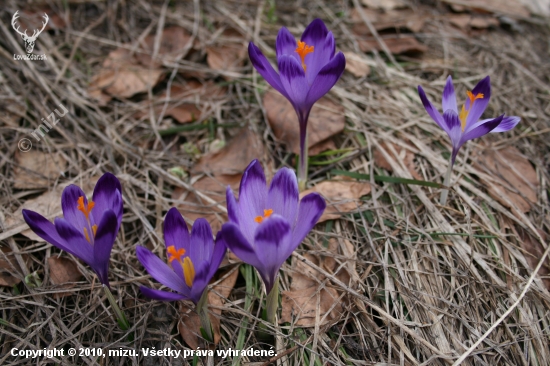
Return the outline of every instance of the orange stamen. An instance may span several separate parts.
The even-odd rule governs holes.
[[[475,100],[484,98],[484,94],[483,93],[479,93],[475,95],[470,91],[467,91],[467,95],[470,100],[470,104],[474,102]]]
[[[271,209],[264,209],[264,215],[262,216],[258,216],[253,220],[258,223],[262,223],[264,219],[268,218],[273,214],[273,210]]]
[[[84,202],[84,197],[82,196],[81,195],[78,199],[77,205],[77,209],[81,211],[85,216],[88,221],[89,219],[89,214],[95,205],[95,203],[93,201],[89,201],[87,205]]]
[[[459,118],[461,122],[461,127],[463,133],[465,130],[467,117],[475,100],[484,98],[484,94],[483,93],[479,93],[475,95],[470,91],[467,91],[467,98],[468,96],[470,102],[469,109],[466,109],[464,105],[462,107],[461,111],[459,115]]]
[[[297,52],[300,57],[302,62],[302,66],[305,72],[306,71],[305,56],[310,53],[314,52],[314,46],[308,46],[305,42],[299,41],[297,42],[298,46],[295,51],[296,52]]]
[[[86,240],[90,243],[91,243],[90,238],[88,234],[88,232],[86,228],[84,228],[84,232]]]
[[[167,249],[168,254],[170,254],[169,260],[170,262],[174,260],[176,260],[181,261],[181,257],[185,254],[185,249],[181,248],[177,250],[176,251],[175,246],[171,245],[173,246],[169,246]]]
[[[193,283],[195,275],[195,271],[194,266],[190,258],[189,257],[185,257],[183,263],[183,269],[185,281],[187,285],[187,286],[191,287]]]
[[[97,230],[97,225],[93,225],[92,228],[93,234],[95,238]]]

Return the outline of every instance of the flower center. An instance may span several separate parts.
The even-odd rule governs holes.
[[[84,198],[85,197],[81,196],[78,198],[77,205],[77,210],[81,211],[85,216],[86,220],[90,226],[90,222],[89,215],[92,209],[94,208],[95,204],[93,201],[89,201],[87,204],[84,202]],[[91,228],[92,234],[92,238],[91,239],[88,230],[88,228],[84,227],[83,229],[86,240],[91,244],[96,234],[97,230],[97,225],[92,225]]]
[[[308,46],[305,42],[299,41],[297,42],[298,46],[295,51],[296,52],[297,52],[300,57],[302,62],[302,66],[305,72],[306,71],[305,56],[310,53],[314,53],[314,46]]]
[[[463,105],[460,113],[459,118],[461,120],[461,124],[462,132],[464,132],[466,125],[466,121],[469,113],[472,108],[474,101],[478,99],[482,99],[484,98],[484,94],[483,93],[479,93],[474,95],[471,91],[467,91],[467,95],[469,99],[469,106],[467,110],[465,106],[466,105]]]
[[[273,213],[273,209],[264,209],[264,215],[262,216],[258,216],[254,218],[254,221],[260,224],[261,223],[267,218],[269,218]]]
[[[185,254],[185,249],[181,248],[176,250],[175,246],[171,246],[167,247],[167,251],[170,256],[169,259],[170,262],[177,260],[183,268],[183,272],[185,281],[188,287],[192,286],[195,276],[195,271],[193,263],[189,257],[189,256],[182,258]]]

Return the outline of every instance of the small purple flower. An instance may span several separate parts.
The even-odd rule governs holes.
[[[238,203],[229,186],[226,193],[228,214],[230,222],[224,224],[221,231],[227,245],[239,258],[257,269],[266,286],[267,294],[271,291],[280,267],[299,245],[317,222],[326,207],[324,199],[318,193],[311,193],[299,200],[299,195],[296,177],[293,171],[287,168],[280,169],[274,177],[268,190],[264,173],[259,161],[253,160],[245,171],[240,184]]]
[[[136,251],[139,260],[152,277],[162,284],[172,289],[175,293],[152,289],[143,286],[139,287],[143,294],[150,298],[163,301],[184,300],[191,300],[197,304],[211,279],[219,267],[226,251],[226,246],[218,233],[215,244],[210,226],[206,220],[202,218],[195,220],[190,236],[186,224],[177,208],[171,208],[167,213],[164,224],[164,237],[170,266],[160,259],[149,250],[144,247],[138,246]]]
[[[511,116],[505,117],[504,115],[491,119],[479,120],[488,105],[491,94],[490,78],[488,76],[483,79],[476,85],[472,91],[467,91],[467,97],[463,106],[460,112],[458,112],[455,92],[451,76],[449,75],[443,93],[442,100],[443,116],[439,112],[427,98],[425,93],[421,86],[418,86],[418,91],[423,104],[426,110],[433,120],[449,135],[453,147],[451,159],[451,165],[455,163],[456,156],[461,146],[469,140],[483,136],[491,132],[503,132],[508,131],[515,127],[519,122],[520,118],[516,116]]]
[[[121,193],[121,185],[118,179],[111,173],[105,173],[98,181],[94,189],[92,201],[88,201],[82,189],[75,185],[70,185],[63,190],[62,201],[63,218],[56,218],[53,224],[41,215],[31,210],[23,210],[22,214],[26,222],[33,231],[44,240],[84,261],[96,272],[100,281],[103,285],[109,286],[108,273],[110,254],[121,223],[123,211],[123,203]]]
[[[302,35],[301,40],[297,42],[287,28],[281,28],[276,39],[276,52],[279,75],[274,69],[258,47],[251,42],[248,48],[249,56],[253,65],[269,84],[289,100],[297,113],[300,127],[300,179],[306,179],[305,154],[305,145],[308,117],[314,103],[327,93],[333,87],[344,71],[346,62],[342,51],[335,55],[335,42],[333,34],[326,27],[322,20],[316,18],[307,27]]]

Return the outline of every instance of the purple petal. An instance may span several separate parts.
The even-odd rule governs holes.
[[[421,100],[426,110],[430,116],[443,130],[449,134],[449,128],[440,113],[428,99],[422,87],[419,84],[418,88],[418,92]]]
[[[227,246],[222,234],[220,230],[216,237],[213,251],[212,256],[210,260],[208,276],[208,282],[212,278],[218,269],[225,255],[227,250]]]
[[[94,189],[92,200],[95,204],[95,205],[91,212],[94,218],[95,222],[99,222],[103,214],[106,210],[111,210],[115,213],[119,227],[122,219],[123,209],[123,204],[121,195],[122,189],[120,182],[113,174],[106,172],[98,181]]]
[[[248,47],[248,51],[250,59],[253,65],[260,74],[270,85],[288,99],[289,97],[282,83],[279,75],[273,68],[267,59],[262,53],[258,47],[251,42]]]
[[[263,216],[266,202],[267,194],[266,180],[263,169],[258,161],[254,159],[246,169],[241,180],[239,192],[239,226],[249,242],[252,242],[256,223],[254,220],[257,216]]]
[[[271,291],[276,277],[281,266],[296,247],[292,245],[291,240],[292,234],[290,224],[282,217],[278,215],[272,215],[270,218],[261,223],[256,231],[255,238],[255,244],[261,260],[263,263],[263,268],[256,267],[265,282],[267,293]]]
[[[272,209],[274,213],[280,215],[293,225],[295,222],[298,208],[299,198],[299,193],[297,181],[295,173],[291,170],[287,168],[281,168],[276,174],[272,180],[267,199],[266,207]]]
[[[451,76],[448,76],[445,87],[444,87],[442,99],[442,103],[443,111],[450,110],[448,109],[453,110],[457,115],[458,113],[457,104],[456,100],[456,96]]]
[[[238,213],[238,205],[232,190],[230,186],[228,185],[226,189],[226,202],[229,220],[234,223],[239,224]]]
[[[302,109],[306,107],[304,103],[309,90],[309,86],[302,65],[294,57],[283,55],[278,58],[278,63],[281,80],[281,83],[286,91],[289,99],[296,109]]]
[[[208,277],[209,269],[209,263],[204,262],[201,266],[195,268],[195,276],[191,290],[190,297],[193,302],[197,304],[206,288],[210,280]]]
[[[210,263],[211,258],[214,245],[214,242],[211,228],[207,220],[203,218],[198,218],[194,223],[191,232],[191,237],[190,239],[191,247],[188,254],[193,264],[197,265],[204,262]]]
[[[472,91],[473,95],[483,94],[483,98],[478,99],[474,100],[472,106],[468,97],[465,104],[466,109],[469,111],[466,121],[466,130],[469,130],[468,126],[475,124],[479,119],[485,110],[490,100],[491,92],[490,77],[488,76],[483,79],[476,85]]]
[[[458,150],[462,146],[461,139],[463,135],[462,130],[461,123],[458,114],[451,109],[444,111],[443,118],[449,130],[447,132],[451,140],[452,145],[454,149]]]
[[[306,76],[309,84],[311,85],[322,68],[326,66],[334,57],[335,51],[335,41],[332,32],[329,32],[326,37],[324,42],[315,47],[313,52],[308,54],[305,58],[306,70]]]
[[[303,33],[301,39],[304,42],[308,45],[314,46],[314,53],[318,47],[322,48],[327,36],[329,32],[327,28],[322,20],[317,18],[312,21],[306,28]]]
[[[101,283],[105,285],[109,286],[108,276],[109,262],[111,252],[118,230],[117,216],[113,211],[109,209],[104,214],[98,226],[94,241],[93,252],[94,250],[94,264],[93,268],[97,274]]]
[[[63,218],[55,218],[55,227],[60,237],[67,243],[66,250],[68,252],[79,258],[92,267],[95,265],[93,247],[85,238],[83,231],[78,231],[73,225]]]
[[[294,36],[290,33],[286,27],[282,27],[279,31],[277,36],[276,43],[276,52],[277,58],[283,55],[287,55],[292,56],[299,60],[299,58],[296,53],[297,44]]]
[[[170,246],[174,246],[176,250],[180,249],[184,249],[188,254],[190,250],[190,240],[187,225],[184,220],[177,208],[173,207],[168,212],[166,215],[163,226],[165,244],[167,249]]]
[[[489,120],[482,124],[468,131],[463,135],[461,140],[460,145],[464,144],[466,141],[480,137],[487,134],[497,127],[502,122],[504,115],[499,116],[499,117]]]
[[[514,128],[520,121],[520,117],[514,116],[507,116],[506,118],[505,116],[497,127],[490,131],[492,133],[501,132],[505,132],[510,130]]]
[[[346,62],[345,57],[340,51],[333,59],[320,70],[312,84],[306,99],[306,105],[310,106],[327,93],[335,84],[341,76],[344,71]]]
[[[138,259],[152,277],[162,284],[172,289],[185,295],[190,295],[190,290],[182,279],[165,263],[145,247],[137,246],[136,251]]]
[[[41,215],[33,211],[29,210],[23,209],[22,214],[26,223],[28,224],[32,231],[44,240],[64,251],[71,252],[67,247],[67,242],[58,234],[57,230],[53,224]]]
[[[144,286],[140,286],[140,290],[145,296],[155,300],[166,301],[170,301],[185,300],[190,299],[182,294],[177,293],[173,293],[160,290],[152,289]]]
[[[89,228],[95,223],[92,219],[94,215],[89,215],[90,220],[91,224],[89,224],[83,212],[77,209],[78,205],[78,200],[80,197],[84,197],[84,203],[86,208],[88,206],[88,202],[87,198],[85,194],[80,187],[73,185],[69,185],[63,190],[62,195],[62,207],[64,219],[71,224],[77,229],[81,231],[85,228]],[[91,210],[93,212],[95,208]]]
[[[302,198],[299,205],[297,220],[292,233],[292,241],[294,248],[298,247],[320,218],[326,207],[326,203],[322,196],[317,193],[311,193]]]
[[[222,237],[228,248],[240,259],[244,262],[249,264],[257,268],[263,268],[263,263],[259,259],[255,250],[236,225],[232,223],[227,223],[222,226]]]

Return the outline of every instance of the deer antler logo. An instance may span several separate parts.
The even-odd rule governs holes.
[[[18,11],[12,16],[12,21],[11,23],[14,30],[21,35],[23,39],[25,44],[25,48],[28,54],[32,53],[34,48],[35,42],[37,38],[45,28],[47,24],[49,19],[47,14],[44,14],[43,19],[44,17],[44,22],[41,30],[34,30],[32,36],[27,36],[27,30],[24,32],[19,31],[19,26],[16,27],[16,20],[19,18]]]

